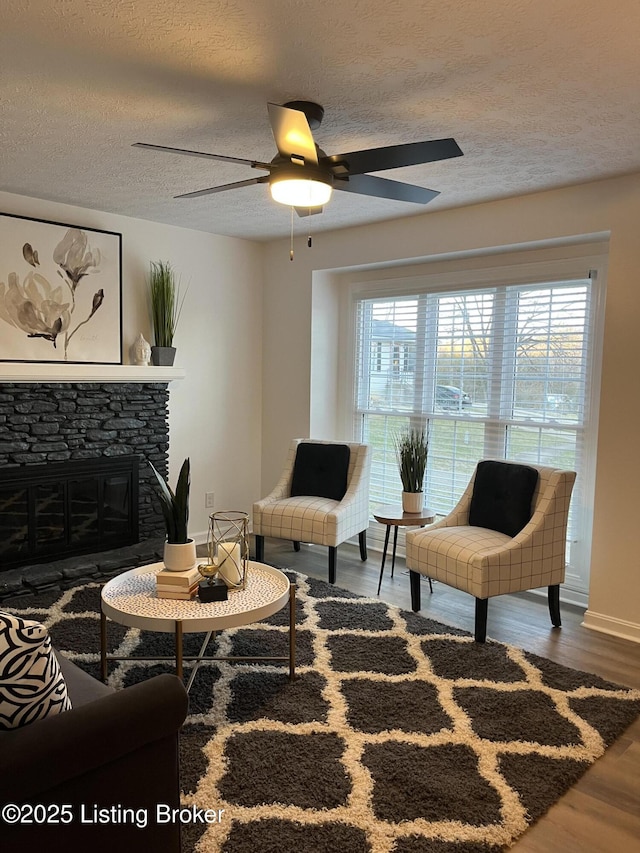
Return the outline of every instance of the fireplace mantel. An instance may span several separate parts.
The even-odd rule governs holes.
[[[184,368],[128,365],[104,365],[51,363],[20,363],[2,362],[0,366],[0,383],[57,383],[61,382],[88,383],[92,382],[103,383],[162,383],[185,378],[186,373]]]

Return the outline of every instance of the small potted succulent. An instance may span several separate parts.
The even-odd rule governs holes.
[[[428,450],[428,436],[424,429],[409,428],[395,437],[395,444],[400,476],[403,488],[402,502],[404,511],[411,513],[420,513],[424,505],[424,494],[423,489]]]
[[[194,567],[197,561],[195,541],[188,536],[190,473],[190,461],[188,457],[183,462],[174,493],[164,478],[151,463],[149,463],[157,481],[159,494],[167,535],[164,550],[164,563],[167,570],[174,571],[185,571]]]

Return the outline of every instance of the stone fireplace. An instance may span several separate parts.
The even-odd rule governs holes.
[[[139,485],[139,458],[135,455],[100,457],[53,463],[0,467],[0,571],[34,563],[48,562],[66,556],[84,555],[138,543],[139,519],[138,489]]]
[[[166,475],[169,441],[167,368],[159,378],[166,381],[140,381],[140,376],[150,376],[160,368],[96,367],[92,369],[99,375],[122,373],[124,381],[0,381],[0,529],[5,540],[9,533],[22,542],[22,554],[0,549],[0,598],[50,586],[63,586],[74,578],[95,575],[94,569],[117,548],[118,562],[132,565],[155,558],[153,547],[145,554],[146,542],[157,548],[164,537],[164,525],[149,462]],[[83,558],[65,558],[57,569],[51,555],[40,550],[41,541],[29,551],[23,536],[34,538],[34,533],[24,534],[27,521],[33,523],[34,504],[70,512],[71,533],[63,536],[72,542],[65,552],[54,547],[54,557],[61,558],[68,554],[84,554]],[[34,475],[37,483],[51,473],[49,485],[30,487],[35,499],[29,499],[18,485],[19,503],[10,493],[23,474]],[[40,541],[49,537],[60,542],[60,516],[45,517],[41,526]],[[94,461],[97,471],[90,486],[84,475]],[[92,372],[90,367],[68,366],[79,376]],[[89,545],[89,527],[96,534],[95,545]],[[126,526],[121,518],[128,499]],[[61,372],[65,366],[43,365]],[[79,563],[87,569],[83,574],[78,568]],[[135,381],[125,381],[133,374]]]

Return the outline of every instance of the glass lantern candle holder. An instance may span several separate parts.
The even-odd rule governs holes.
[[[217,576],[222,579],[230,589],[244,589],[246,585],[249,556],[249,536],[248,532],[249,520],[248,513],[237,511],[219,511],[211,514],[209,518],[208,550],[209,564],[217,568]]]

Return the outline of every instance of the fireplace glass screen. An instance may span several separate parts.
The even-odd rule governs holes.
[[[0,469],[0,570],[66,556],[90,553],[133,544],[138,541],[138,458],[133,455],[113,458],[102,458],[47,465],[36,465]]]

